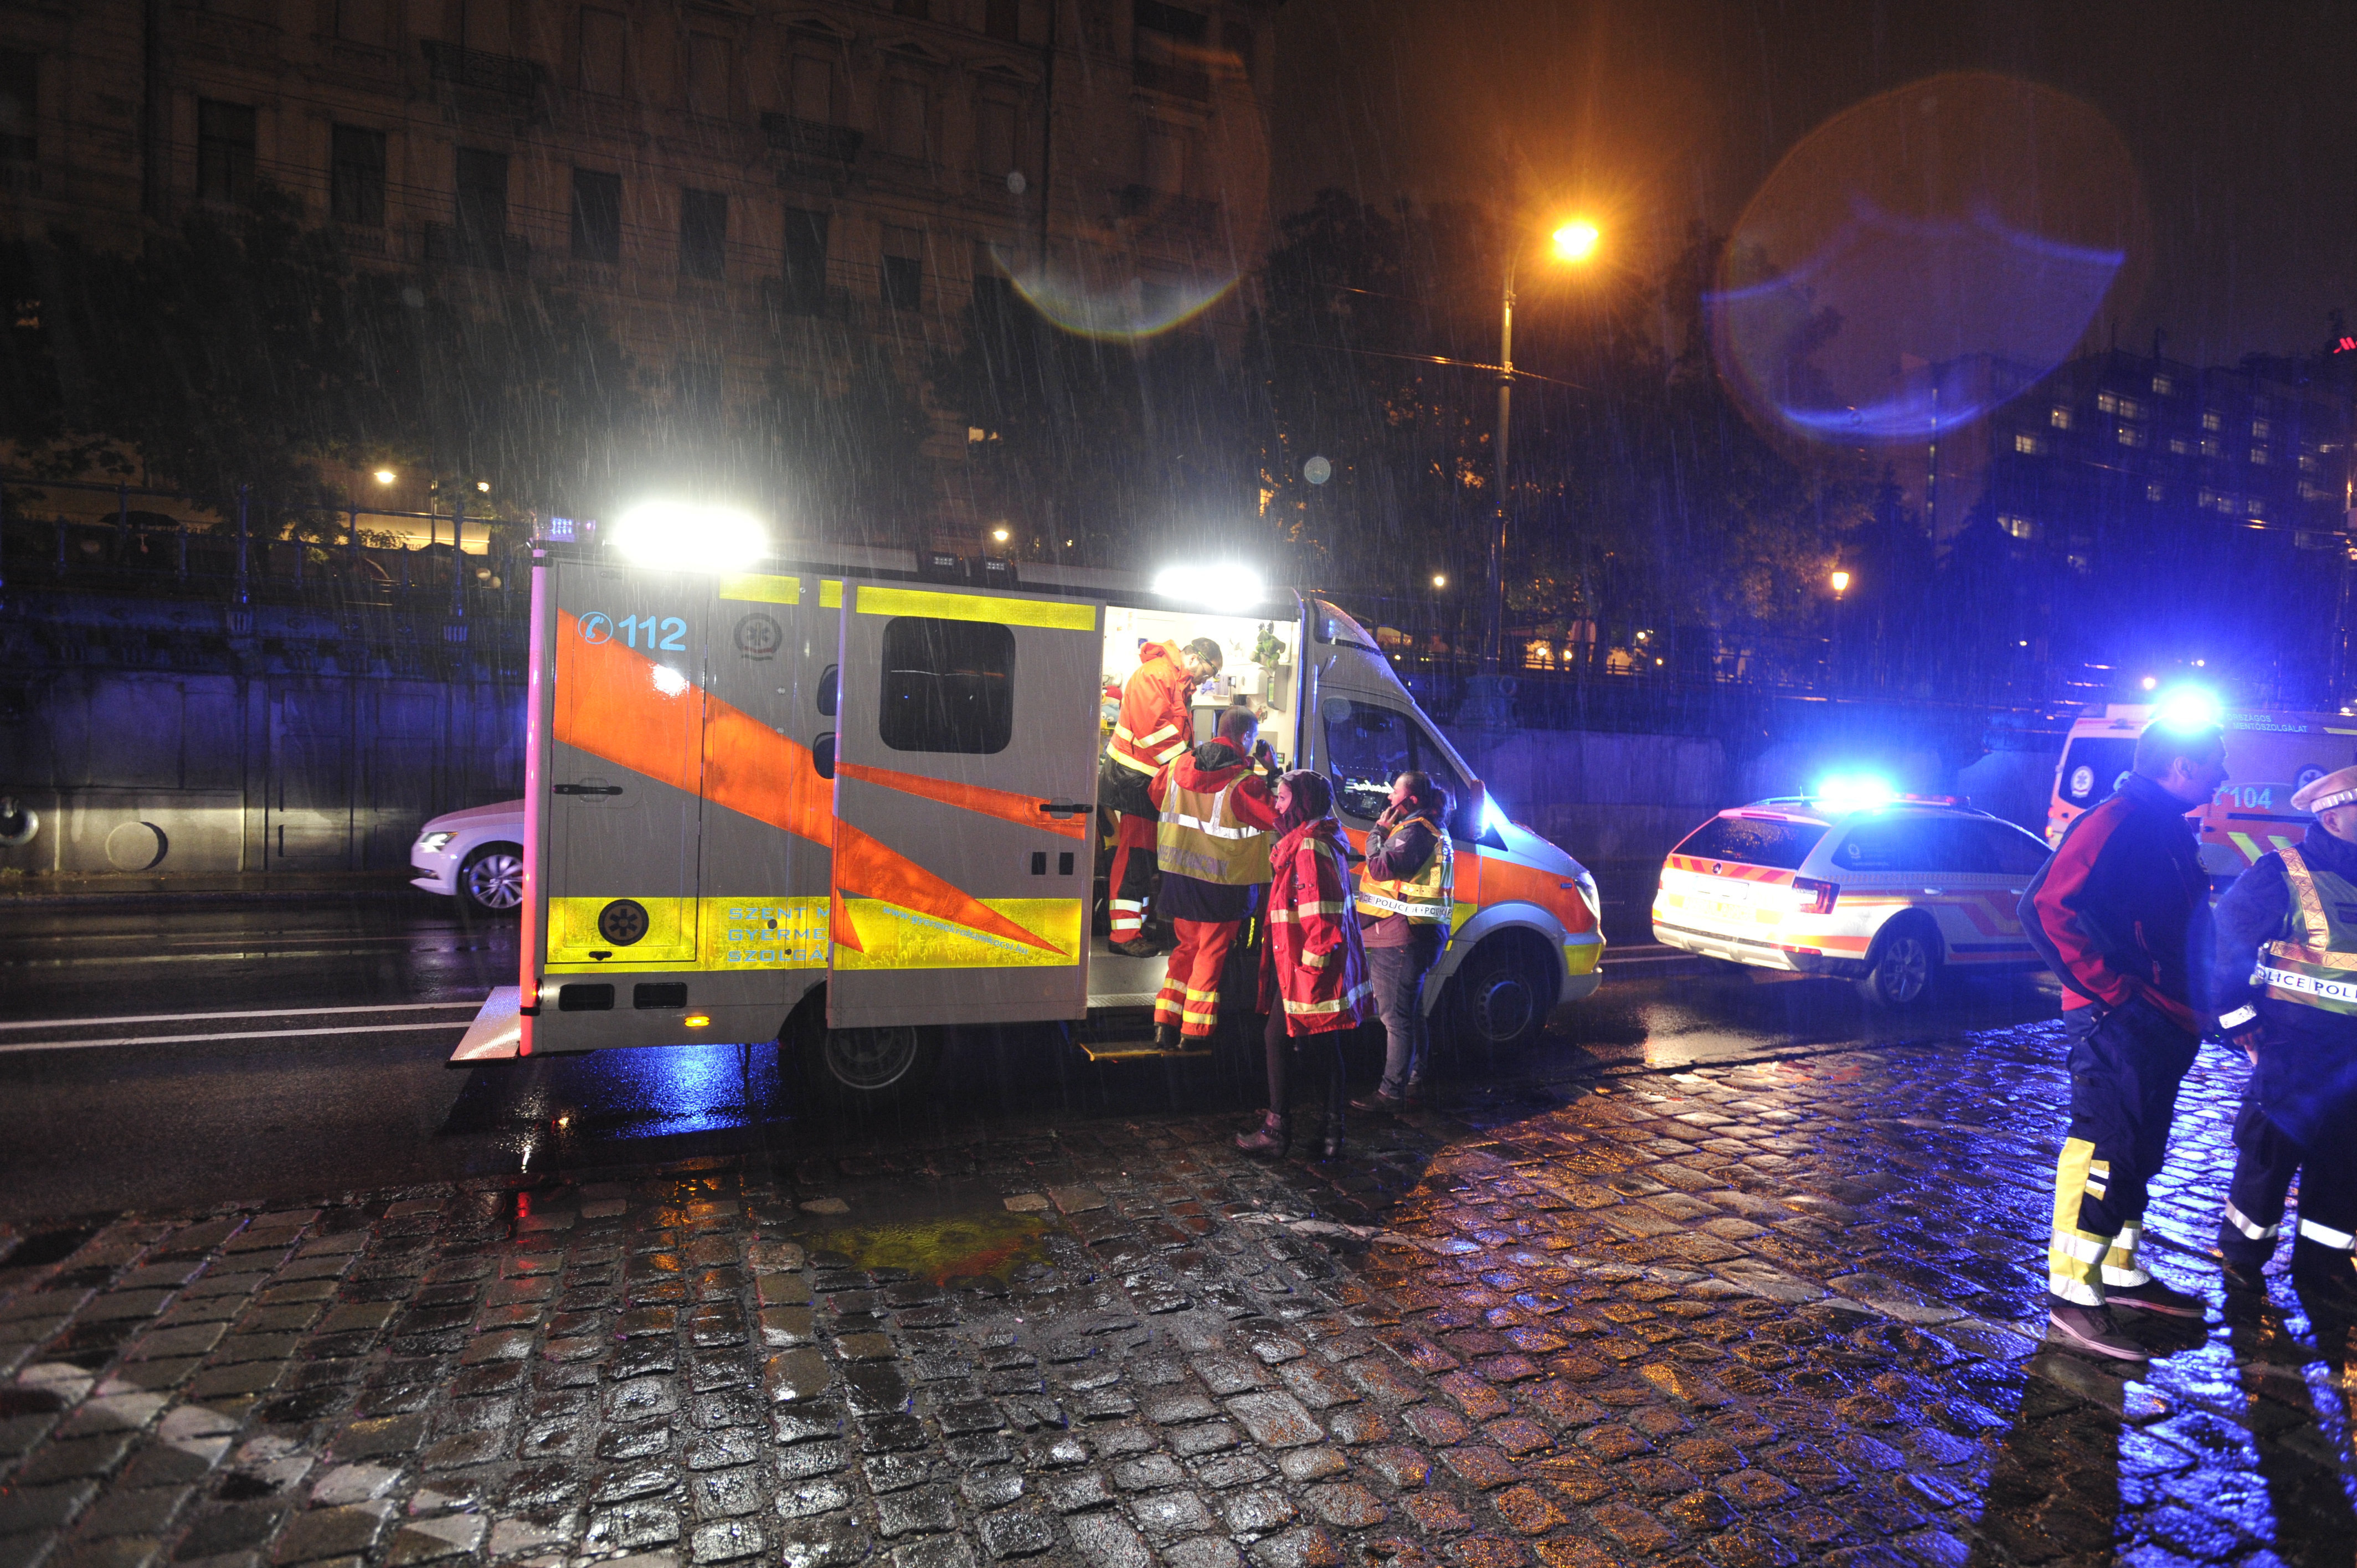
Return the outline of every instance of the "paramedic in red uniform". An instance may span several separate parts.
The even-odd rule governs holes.
[[[2208,883],[2186,813],[2208,802],[2227,776],[2223,734],[2215,726],[2169,727],[2155,722],[2138,738],[2132,772],[2114,794],[2076,819],[2025,894],[2018,909],[2028,935],[2064,986],[2063,1018],[2070,1040],[2071,1117],[2058,1167],[2049,1259],[2050,1327],[2055,1337],[2083,1351],[2125,1360],[2147,1360],[2150,1352],[2114,1323],[2114,1305],[2179,1316],[2200,1316],[2202,1301],[2153,1277],[2136,1255],[2148,1189],[2163,1156],[2180,1081],[2192,1065],[2206,1016],[2196,1012],[2195,972],[2207,960]]]
[[[1272,876],[1261,969],[1260,1004],[1267,1015],[1264,1037],[1270,1104],[1260,1128],[1237,1139],[1237,1147],[1248,1153],[1282,1157],[1290,1147],[1289,1057],[1297,1044],[1325,1065],[1326,1086],[1321,1155],[1329,1160],[1342,1154],[1347,1089],[1343,1043],[1350,1032],[1376,1015],[1357,920],[1351,908],[1346,841],[1331,813],[1332,788],[1324,775],[1304,769],[1283,774],[1274,792],[1279,835],[1271,852]]]
[[[1140,667],[1128,678],[1101,777],[1100,801],[1118,812],[1117,837],[1108,879],[1112,946],[1128,956],[1150,956],[1157,949],[1142,937],[1156,864],[1157,810],[1150,798],[1149,786],[1156,775],[1189,750],[1192,740],[1191,697],[1195,685],[1219,673],[1223,660],[1218,643],[1204,637],[1181,647],[1167,641],[1142,648]]]
[[[1269,847],[1277,819],[1268,780],[1275,769],[1249,710],[1231,707],[1221,714],[1218,736],[1177,759],[1150,783],[1150,795],[1160,811],[1157,857],[1162,878],[1156,914],[1172,924],[1177,940],[1155,1007],[1157,1047],[1168,1050],[1211,1036],[1218,1018],[1221,978],[1231,947],[1270,879]]]

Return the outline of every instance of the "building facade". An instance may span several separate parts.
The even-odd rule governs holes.
[[[121,247],[199,206],[236,209],[265,184],[290,194],[358,266],[430,272],[448,290],[512,295],[519,284],[567,290],[609,325],[658,398],[714,423],[783,386],[829,393],[881,366],[922,395],[927,358],[953,345],[976,289],[1008,288],[1088,313],[1093,325],[1232,332],[1242,320],[1233,285],[1258,263],[1266,233],[1267,0],[7,0],[0,5],[0,222],[27,233],[60,227]],[[928,398],[926,446],[945,512],[954,513],[967,420]]]

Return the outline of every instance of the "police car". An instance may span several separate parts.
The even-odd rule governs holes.
[[[1993,971],[2036,968],[2040,962],[2016,913],[2022,894],[2049,853],[2040,838],[1955,799],[1898,796],[1878,788],[1830,784],[1813,796],[1770,799],[1721,811],[1689,834],[1665,861],[1652,915],[1658,940],[1696,953],[1750,966],[1853,980],[1870,1004],[1905,1008],[1924,999],[1943,970]]]

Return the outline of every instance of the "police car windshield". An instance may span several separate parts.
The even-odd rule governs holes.
[[[1796,870],[1829,830],[1825,823],[1749,817],[1716,817],[1693,832],[1675,851],[1677,854],[1709,860],[1728,861],[1773,869]]]

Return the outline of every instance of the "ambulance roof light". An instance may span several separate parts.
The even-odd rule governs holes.
[[[2161,695],[2154,712],[2153,722],[2171,730],[2193,731],[2217,726],[2222,717],[2220,704],[2213,694],[2199,686],[2179,686]]]
[[[1259,574],[1247,566],[1230,563],[1168,566],[1156,575],[1151,588],[1157,597],[1181,601],[1209,610],[1232,612],[1258,607],[1265,596],[1265,586]]]
[[[634,564],[653,569],[721,574],[744,571],[770,553],[769,541],[758,520],[737,509],[658,500],[640,503],[624,514],[614,525],[610,535],[615,549]]]

